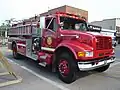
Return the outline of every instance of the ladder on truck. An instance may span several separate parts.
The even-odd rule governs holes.
[[[0,73],[0,77],[10,75],[14,77],[14,80],[6,81],[7,82],[3,82],[1,83],[0,81],[0,87],[1,87],[13,84],[19,83],[23,80],[22,79],[20,76],[17,76],[13,69],[11,65],[8,61],[3,55],[0,51],[0,66],[5,68],[7,71],[8,72],[4,72]]]
[[[8,35],[11,36],[18,35],[16,36],[23,35],[36,35],[38,33],[37,30],[37,24],[27,24],[25,25],[20,25],[11,27],[8,32]]]

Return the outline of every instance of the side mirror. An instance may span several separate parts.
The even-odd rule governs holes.
[[[93,28],[92,27],[88,27],[88,29],[90,32]]]
[[[60,22],[59,27],[63,27],[64,26],[64,22]]]
[[[40,29],[44,29],[45,27],[45,16],[41,16],[43,17],[40,17]]]

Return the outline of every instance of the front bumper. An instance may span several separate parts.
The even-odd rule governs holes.
[[[114,62],[115,61],[115,57],[113,56],[111,57],[109,57],[97,60],[84,62],[78,62],[78,67],[80,71],[87,71],[95,69],[109,64]]]

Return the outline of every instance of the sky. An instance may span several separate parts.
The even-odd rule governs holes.
[[[55,8],[60,6],[67,5],[71,6],[85,10],[89,11],[88,12],[88,20],[89,22],[94,21],[99,21],[104,19],[115,18],[120,18],[120,0],[0,0],[0,24],[4,22],[5,20],[9,20],[11,18],[16,18],[14,19],[19,20],[29,18],[35,15],[35,14],[39,14],[43,12],[46,12],[47,10]]]

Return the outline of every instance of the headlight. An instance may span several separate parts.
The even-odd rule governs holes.
[[[86,51],[85,53],[85,57],[93,57],[93,51]]]

